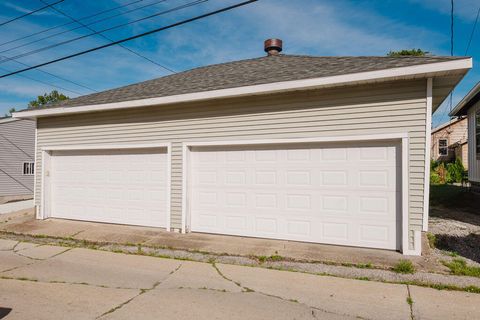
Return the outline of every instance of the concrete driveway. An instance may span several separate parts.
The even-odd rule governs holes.
[[[0,319],[180,319],[412,319],[466,319],[480,312],[480,294],[452,291],[442,291],[414,286],[357,280],[223,264],[213,264],[116,253],[78,248],[74,249],[5,240],[0,240]]]

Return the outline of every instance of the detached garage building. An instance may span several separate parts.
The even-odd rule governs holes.
[[[35,199],[39,220],[50,217],[160,227],[185,232],[202,232],[400,250],[406,254],[421,254],[420,231],[427,228],[431,114],[472,66],[471,58],[443,57],[320,57],[280,55],[274,41],[266,57],[203,67],[153,80],[65,101],[47,108],[15,113],[15,117],[37,119],[37,138]]]

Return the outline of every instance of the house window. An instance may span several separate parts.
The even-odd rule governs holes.
[[[475,116],[475,137],[476,137],[475,141],[475,145],[477,157],[478,159],[480,156],[480,110],[477,110]]]
[[[34,173],[34,162],[24,162],[23,165],[23,175],[33,175]]]
[[[438,152],[440,156],[447,156],[448,154],[448,140],[446,139],[439,139],[438,144],[439,148]]]

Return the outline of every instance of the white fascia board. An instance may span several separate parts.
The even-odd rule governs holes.
[[[314,89],[342,85],[360,84],[365,82],[394,80],[408,78],[433,76],[437,73],[441,73],[450,71],[469,70],[472,66],[472,58],[465,59],[403,67],[342,75],[301,80],[287,81],[256,85],[200,92],[152,98],[84,106],[50,108],[13,113],[13,117],[18,118],[32,118],[67,114],[91,112],[141,107],[179,103],[200,101],[223,98],[238,97],[253,95],[266,94],[300,90]]]
[[[464,107],[476,94],[480,92],[480,82],[478,82],[464,97],[454,108],[449,114],[449,116],[456,116]]]

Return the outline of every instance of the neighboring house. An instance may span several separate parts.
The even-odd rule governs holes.
[[[203,67],[156,79],[65,101],[46,108],[14,113],[15,118],[37,119],[37,167],[35,199],[39,219],[51,217],[159,227],[182,232],[199,232],[399,250],[406,254],[421,254],[421,230],[427,229],[431,115],[472,66],[471,58],[462,57],[320,57],[277,54],[282,49],[276,40],[265,42],[269,56]]]
[[[468,123],[466,117],[458,117],[432,130],[431,139],[431,158],[438,161],[447,162],[451,162],[458,158],[461,160],[465,168],[468,169],[468,145],[467,141],[468,135]]]
[[[451,112],[449,116],[466,117],[468,122],[468,162],[469,163],[468,170],[468,178],[471,183],[472,189],[473,191],[480,192],[480,81],[469,92],[455,107]]]
[[[28,198],[33,197],[34,174],[35,134],[35,121],[29,120],[24,120],[7,117],[8,118],[0,118],[0,203],[9,200]]]

